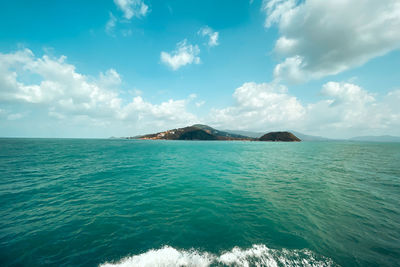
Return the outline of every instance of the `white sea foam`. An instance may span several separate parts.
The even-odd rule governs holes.
[[[273,267],[278,266],[336,266],[330,259],[320,256],[317,257],[314,253],[308,250],[292,250],[282,249],[284,250],[271,249],[263,245],[253,245],[251,248],[243,249],[235,247],[230,251],[225,252],[220,255],[216,255],[211,253],[198,251],[193,249],[189,250],[179,250],[169,246],[166,246],[160,249],[153,249],[141,254],[128,257],[122,259],[118,262],[110,263],[104,263],[99,266],[103,267],[119,266],[124,267],[138,266],[143,267],[157,266],[160,267],[180,266],[203,267],[216,265],[219,266],[269,266]]]

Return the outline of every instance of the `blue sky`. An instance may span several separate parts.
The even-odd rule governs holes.
[[[37,137],[92,137],[129,136],[180,127],[200,122],[222,129],[236,129],[258,131],[295,130],[309,134],[340,138],[361,135],[400,134],[400,67],[400,16],[400,4],[396,0],[315,1],[276,0],[268,1],[167,1],[133,0],[81,1],[26,1],[17,0],[0,2],[0,136]]]

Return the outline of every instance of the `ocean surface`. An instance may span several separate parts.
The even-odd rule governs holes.
[[[0,266],[280,266],[400,266],[400,143],[330,142],[273,143],[269,142],[172,141],[55,139],[0,139]]]

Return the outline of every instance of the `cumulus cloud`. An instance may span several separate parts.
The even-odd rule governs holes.
[[[64,56],[55,59],[45,55],[39,59],[30,50],[26,49],[7,54],[0,54],[0,104],[10,106],[29,111],[38,107],[47,110],[49,116],[59,119],[74,118],[87,118],[89,123],[113,124],[116,120],[137,125],[137,129],[153,125],[155,130],[162,126],[166,127],[190,124],[197,121],[196,116],[188,112],[186,108],[189,102],[193,100],[192,96],[182,100],[171,100],[157,104],[147,102],[139,95],[128,101],[121,97],[119,87],[122,79],[116,70],[110,69],[100,74],[98,78],[92,78],[77,72],[75,66],[67,63]],[[8,115],[9,119],[19,119],[23,116],[16,113]],[[26,82],[32,80],[36,82]]]
[[[177,100],[170,100],[157,105],[145,101],[141,96],[136,96],[138,97],[134,97],[133,101],[126,106],[124,110],[128,118],[133,115],[133,119],[137,120],[137,124],[142,128],[149,129],[161,129],[172,128],[177,125],[184,126],[195,123],[197,120],[196,116],[192,114],[187,111],[187,105],[191,99]]]
[[[120,10],[124,13],[124,17],[129,20],[134,17],[138,17],[138,18],[146,16],[149,10],[148,6],[145,4],[143,0],[114,0],[114,2]]]
[[[110,89],[118,87],[121,83],[122,81],[120,76],[118,72],[114,69],[110,69],[103,73],[101,71],[98,84],[104,88],[110,88]]]
[[[354,84],[348,83],[328,82],[322,86],[321,94],[324,98],[323,100],[307,105],[307,115],[304,126],[315,131],[335,132],[339,131],[347,134],[360,132],[366,132],[370,130],[384,129],[389,130],[392,123],[387,124],[388,112],[397,112],[394,110],[388,110],[385,108],[386,102],[378,102],[374,96],[360,87]]]
[[[306,109],[301,105],[297,98],[288,94],[285,86],[265,83],[259,84],[252,82],[244,84],[235,90],[233,96],[235,103],[233,106],[221,109],[213,109],[211,112],[211,120],[214,124],[224,128],[230,128],[234,127],[243,130],[254,130],[277,129],[290,126],[296,124],[298,120],[303,118]]]
[[[204,37],[207,37],[208,39],[208,46],[211,47],[219,45],[218,41],[219,35],[219,33],[215,31],[211,28],[207,26],[203,27],[198,31],[198,34]]]
[[[183,66],[190,64],[199,64],[200,62],[200,57],[198,57],[200,50],[198,46],[189,44],[188,43],[186,39],[177,44],[176,50],[172,51],[174,52],[169,53],[162,51],[161,54],[161,62],[165,64],[171,68],[172,70],[176,70]]]
[[[267,15],[265,25],[267,27],[277,24],[280,36],[275,45],[275,53],[284,58],[282,63],[277,65],[274,72],[276,79],[292,82],[301,82],[329,75],[333,75],[354,67],[362,65],[372,58],[383,55],[393,50],[400,48],[400,35],[397,31],[400,27],[400,2],[396,0],[384,0],[380,1],[368,0],[345,0],[341,1],[331,0],[322,1],[316,0],[299,1],[295,0],[264,0],[263,9]]]
[[[245,83],[234,91],[233,97],[235,101],[234,105],[225,108],[212,110],[210,114],[210,121],[215,125],[223,129],[229,129],[236,128],[246,130],[262,131],[281,130],[295,130],[315,135],[321,135],[331,137],[350,137],[356,135],[393,134],[397,136],[400,132],[400,106],[395,103],[400,103],[400,90],[391,91],[380,99],[355,84],[348,83],[328,82],[322,86],[321,93],[322,100],[305,105],[294,96],[290,95],[285,87],[274,83],[270,84]]]

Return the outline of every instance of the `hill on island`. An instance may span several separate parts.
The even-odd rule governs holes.
[[[196,124],[191,126],[169,130],[162,132],[140,136],[136,137],[139,139],[169,140],[253,140],[253,138],[241,135],[220,131],[209,126],[206,125]]]
[[[289,132],[271,132],[262,136],[257,140],[262,141],[283,141],[287,142],[294,141],[298,142],[301,141],[300,139],[293,134]]]
[[[250,137],[243,135],[218,130],[206,125],[196,124],[191,126],[169,130],[152,134],[145,135],[134,137],[137,139],[164,140],[227,140],[236,140],[259,141],[301,141],[296,136],[289,132],[272,132],[265,135],[260,138],[256,138]]]

